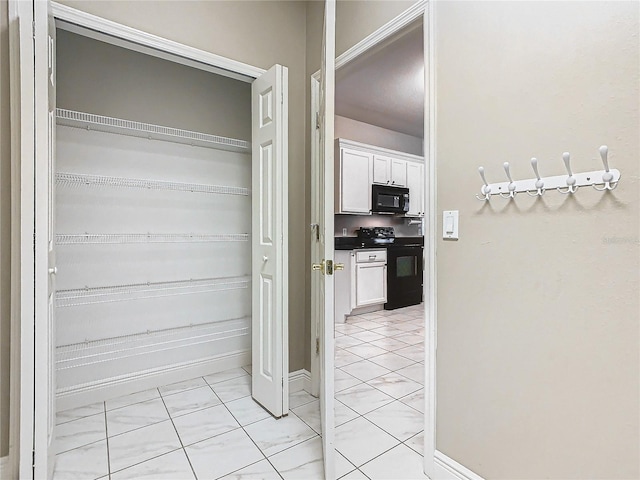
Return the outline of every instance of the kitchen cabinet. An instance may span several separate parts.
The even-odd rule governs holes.
[[[423,157],[343,139],[336,139],[335,162],[335,211],[339,214],[371,214],[371,184],[381,184],[409,188],[411,210],[407,216],[419,216],[423,214],[423,181],[422,177]]]
[[[385,303],[387,299],[387,280],[386,249],[381,250],[359,250],[355,251],[355,262],[352,262],[352,267],[355,271],[353,275],[352,284],[352,307],[355,308]]]
[[[337,169],[338,177],[336,184],[336,190],[337,196],[336,201],[337,213],[362,213],[366,214],[370,213],[371,207],[371,187],[372,165],[373,155],[369,153],[345,148],[340,148],[338,154],[340,161],[339,168]]]
[[[404,187],[407,185],[407,163],[405,160],[384,156],[374,154],[373,159],[373,183]]]
[[[407,213],[408,216],[424,216],[423,191],[423,164],[415,162],[407,162],[407,187],[409,188],[410,202],[410,207]]]

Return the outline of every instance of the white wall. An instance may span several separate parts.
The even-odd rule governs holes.
[[[460,209],[460,241],[438,243],[437,449],[486,478],[618,479],[639,477],[639,337],[640,245],[639,50],[638,2],[436,2],[437,146],[438,210]],[[609,144],[611,165],[623,173],[618,189],[606,194],[586,187],[570,197],[551,190],[538,200],[521,194],[513,201],[495,198],[485,205],[474,198],[482,183],[476,169],[483,164],[489,181],[503,181],[502,161],[511,161],[513,178],[531,178],[530,157],[537,156],[542,175],[563,174],[562,152],[571,151],[574,172],[602,169],[597,147]]]
[[[422,138],[416,137],[362,122],[349,118],[335,115],[335,138],[342,138],[380,147],[417,155],[423,156],[423,145]]]

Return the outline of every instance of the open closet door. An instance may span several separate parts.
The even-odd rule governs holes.
[[[312,225],[316,229],[312,238],[312,309],[312,324],[316,326],[316,353],[319,357],[321,383],[320,388],[320,406],[325,479],[335,479],[334,414],[334,272],[345,266],[333,263],[334,253],[334,108],[335,72],[335,0],[326,0],[325,7],[322,50],[316,132],[317,154],[313,154],[312,167]]]
[[[55,454],[55,330],[54,306],[56,269],[55,264],[54,200],[55,108],[55,43],[53,22],[48,17],[49,2],[12,0],[9,5],[11,38],[12,100],[12,166],[20,185],[13,193],[12,198],[19,207],[18,218],[13,218],[11,225],[19,231],[12,240],[20,245],[12,249],[12,266],[15,284],[20,289],[19,306],[12,307],[15,322],[19,318],[20,364],[13,367],[19,374],[19,458],[17,478],[45,479],[53,477]]]
[[[288,271],[287,266],[288,250],[288,71],[286,67],[275,65],[252,83],[252,397],[276,418],[288,414]]]

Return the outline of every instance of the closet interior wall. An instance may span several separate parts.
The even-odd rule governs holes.
[[[56,44],[57,105],[59,116],[56,131],[56,190],[54,215],[57,235],[56,354],[58,410],[139,390],[141,385],[185,379],[221,368],[245,365],[250,362],[251,270],[251,111],[251,84],[149,56],[59,29]],[[117,125],[106,129],[86,121],[95,119],[72,112],[100,115],[99,121]],[[122,120],[182,129],[189,132],[166,131]],[[158,135],[140,130],[159,132],[166,140],[158,140]],[[207,134],[238,140],[212,139]]]

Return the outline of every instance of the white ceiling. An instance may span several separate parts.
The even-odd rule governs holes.
[[[409,27],[389,41],[372,51],[365,54],[336,71],[336,97],[335,114],[359,121],[421,138],[423,137],[424,81],[424,67],[422,23]]]

